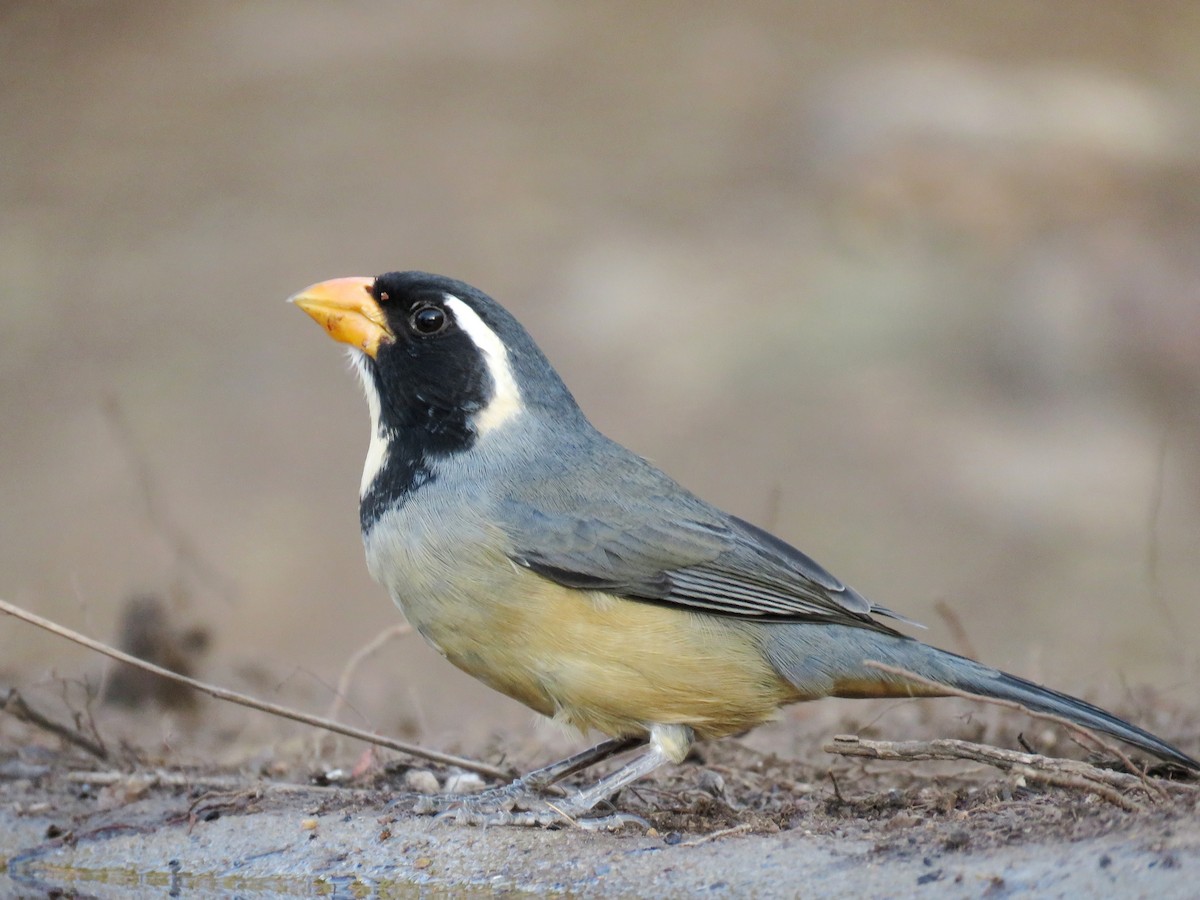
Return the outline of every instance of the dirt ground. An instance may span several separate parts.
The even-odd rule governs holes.
[[[866,706],[860,718],[834,708],[765,729],[765,733],[700,746],[688,761],[624,791],[614,807],[644,817],[649,827],[627,825],[615,833],[587,831],[566,823],[550,830],[453,825],[411,813],[419,783],[444,789],[463,773],[387,751],[365,752],[353,742],[295,734],[241,747],[242,765],[185,764],[169,746],[146,751],[144,721],[100,710],[98,723],[111,757],[103,761],[63,747],[45,732],[9,719],[4,724],[0,816],[0,892],[90,897],[157,896],[168,887],[174,896],[413,896],[415,892],[675,895],[703,890],[715,896],[857,896],[862,897],[1193,896],[1195,867],[1200,866],[1200,783],[1152,778],[1153,788],[1124,787],[1109,799],[1080,788],[1050,786],[970,762],[866,762],[821,751],[836,728],[881,737],[873,720],[887,713],[888,731],[914,739],[946,735],[1080,756],[1081,750],[1053,728],[1014,713],[954,700]],[[1159,724],[1170,731],[1187,728],[1184,713],[1160,710]],[[504,766],[514,762],[495,744],[481,758]],[[206,717],[237,731],[241,713]],[[207,739],[191,734],[193,748]]]

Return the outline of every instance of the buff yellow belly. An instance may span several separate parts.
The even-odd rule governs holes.
[[[505,565],[501,584],[489,577],[490,590],[446,590],[413,603],[397,593],[397,600],[415,626],[451,662],[484,683],[538,711],[582,729],[592,728],[612,736],[643,735],[653,723],[690,725],[701,739],[743,731],[770,718],[780,705],[799,699],[798,693],[763,660],[751,626],[721,618],[559,586],[532,573]]]

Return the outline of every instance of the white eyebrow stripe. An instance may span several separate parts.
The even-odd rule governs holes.
[[[507,349],[499,337],[467,303],[450,294],[445,294],[445,305],[451,310],[458,325],[471,339],[480,351],[493,381],[494,390],[492,398],[484,408],[475,414],[474,421],[478,434],[482,436],[500,427],[518,415],[522,408],[522,397],[509,361]]]

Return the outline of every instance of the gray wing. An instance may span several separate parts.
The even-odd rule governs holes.
[[[559,584],[581,589],[606,591],[632,599],[682,606],[709,613],[761,621],[836,622],[887,631],[892,630],[873,619],[871,613],[900,617],[872,604],[803,553],[760,528],[719,511],[690,494],[648,464],[633,473],[623,466],[621,484],[603,480],[604,487],[582,496],[577,479],[570,479],[568,492],[557,492],[542,482],[541,497],[510,497],[499,504],[499,513],[513,545],[510,559]],[[611,499],[617,494],[624,500],[618,507]]]

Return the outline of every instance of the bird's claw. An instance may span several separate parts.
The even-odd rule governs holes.
[[[627,813],[618,813],[597,817],[577,816],[559,806],[541,801],[539,809],[499,809],[487,811],[462,807],[445,810],[435,816],[435,822],[444,822],[482,827],[497,826],[509,826],[543,828],[567,826],[590,831],[618,831],[629,824],[646,830],[650,824],[642,817]]]
[[[464,824],[480,824],[468,821],[473,814],[500,814],[513,810],[526,795],[532,800],[535,796],[527,791],[519,781],[502,787],[496,787],[474,794],[425,795],[418,797],[413,807],[413,813],[420,815],[434,815],[440,820],[447,816]]]
[[[415,814],[433,815],[436,822],[482,827],[497,826],[537,827],[570,826],[592,831],[617,831],[628,824],[647,829],[650,825],[644,818],[628,813],[616,813],[606,816],[588,817],[589,810],[577,808],[569,798],[548,801],[529,791],[518,783],[472,795],[423,796],[412,808]]]

